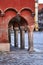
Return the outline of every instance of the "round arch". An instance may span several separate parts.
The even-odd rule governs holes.
[[[7,7],[4,11],[5,14],[7,11],[15,11],[13,12],[18,13],[18,10],[14,8],[10,7],[8,9]]]
[[[20,15],[25,18],[28,22],[28,25],[33,25],[34,21],[34,15],[33,10],[30,9],[32,8],[25,7],[20,10]]]
[[[30,13],[34,13],[33,12],[30,8],[26,7],[25,7],[21,9],[20,12],[21,14],[21,12],[27,10],[25,11],[30,11]]]

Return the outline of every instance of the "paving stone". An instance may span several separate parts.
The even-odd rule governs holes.
[[[13,51],[9,52],[5,52],[1,53],[0,51],[0,65],[43,65],[43,53],[41,54],[42,53],[39,54],[35,53],[29,54],[29,52],[24,50],[17,50],[15,51],[11,52]]]

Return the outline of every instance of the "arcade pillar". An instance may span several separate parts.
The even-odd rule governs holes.
[[[32,51],[34,51],[33,46],[33,35],[34,25],[28,27],[28,32],[29,44],[28,50],[31,52]]]
[[[24,36],[25,30],[24,32],[24,27],[21,26],[20,29],[20,48],[23,49],[24,49],[24,45],[25,47],[24,42]]]
[[[14,36],[15,40],[14,38],[14,43],[15,47],[18,47],[18,28],[14,28]]]
[[[35,0],[35,30],[38,31],[38,0]]]

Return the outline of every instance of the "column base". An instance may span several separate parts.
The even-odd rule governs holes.
[[[34,52],[34,51],[33,47],[32,47],[27,50],[30,52]]]
[[[10,51],[10,43],[0,43],[0,51]]]
[[[20,47],[20,49],[26,49],[24,47]]]

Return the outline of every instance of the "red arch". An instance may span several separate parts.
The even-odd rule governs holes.
[[[32,25],[34,21],[34,15],[33,10],[29,9],[31,8],[26,7],[20,10],[20,15],[25,18],[28,22],[29,25]],[[29,21],[30,19],[30,23]]]
[[[33,12],[30,8],[26,7],[25,7],[21,9],[20,12],[20,13],[25,10],[30,11],[30,13],[34,13]]]
[[[4,11],[5,14],[7,11],[15,11],[13,12],[18,13],[18,10],[14,8],[10,7],[8,9],[7,7]]]

